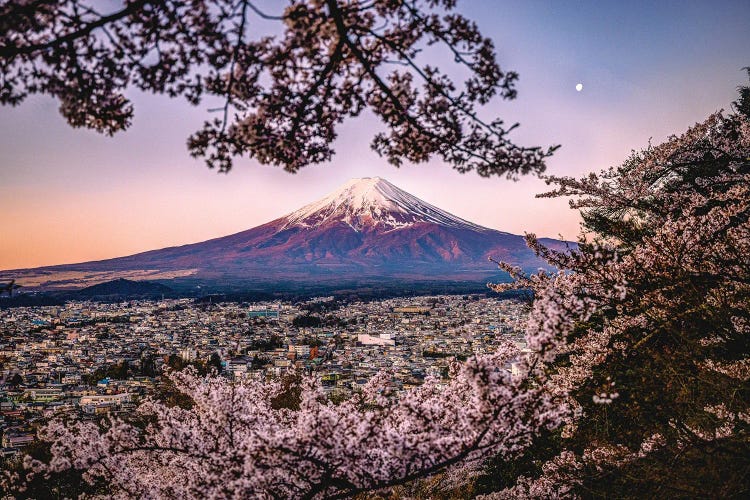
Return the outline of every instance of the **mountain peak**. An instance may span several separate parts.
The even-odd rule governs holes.
[[[327,196],[286,216],[238,233],[202,242],[150,251],[108,260],[0,273],[0,279],[24,278],[23,284],[42,283],[45,288],[70,288],[74,284],[84,285],[119,277],[150,279],[175,279],[177,285],[193,288],[198,283],[215,285],[251,283],[279,290],[278,285],[300,282],[315,284],[336,283],[349,287],[353,283],[377,283],[381,287],[388,280],[470,281],[487,278],[496,271],[487,261],[488,257],[498,258],[529,271],[548,266],[526,246],[523,237],[478,226],[440,209],[406,192],[384,179],[373,177],[350,180]],[[130,293],[143,282],[115,281],[105,287],[125,287]],[[546,241],[555,249],[565,251],[566,244]],[[112,288],[96,288],[95,295],[107,295]]]
[[[487,229],[471,223],[442,210],[412,195],[380,177],[363,177],[350,180],[325,197],[302,208],[285,217],[286,221],[283,228],[294,227],[312,227],[339,222],[345,223],[357,231],[377,227],[387,230],[396,229],[420,223],[431,223],[453,227],[460,227],[482,231]]]

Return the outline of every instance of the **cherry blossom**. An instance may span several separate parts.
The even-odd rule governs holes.
[[[518,124],[506,125],[501,119],[485,120],[479,117],[480,108],[494,98],[515,99],[517,74],[498,65],[493,42],[481,34],[475,23],[454,11],[456,0],[363,1],[359,0],[288,0],[274,4],[275,12],[264,12],[251,0],[125,0],[104,3],[91,0],[7,0],[0,2],[0,104],[18,105],[30,94],[47,94],[60,101],[60,111],[72,126],[90,128],[110,135],[129,127],[136,110],[126,95],[129,88],[186,99],[190,105],[206,104],[216,114],[187,140],[191,155],[204,158],[209,166],[228,172],[235,158],[243,156],[293,172],[307,165],[326,162],[335,154],[332,145],[340,124],[369,108],[385,126],[373,136],[372,148],[391,163],[426,162],[438,156],[461,172],[474,170],[481,176],[539,173],[545,169],[544,160],[557,148],[519,147],[507,136]],[[452,66],[440,69],[423,61],[420,55],[428,46],[441,46],[468,76],[461,86],[446,76]]]
[[[572,196],[571,207],[581,209],[587,234],[568,253],[545,249],[532,234],[527,237],[531,249],[562,270],[556,274],[522,275],[518,270],[501,266],[516,277],[516,282],[493,289],[528,288],[534,291],[534,303],[527,327],[531,346],[535,338],[547,339],[543,377],[537,377],[549,392],[569,401],[558,457],[541,466],[539,476],[520,478],[516,485],[495,495],[499,498],[626,494],[652,496],[663,492],[693,496],[711,496],[717,476],[722,478],[721,495],[737,495],[745,488],[743,471],[748,467],[748,365],[750,305],[750,122],[747,115],[716,113],[678,137],[632,155],[623,165],[579,179],[550,177],[546,180],[557,188],[544,196]]]
[[[98,423],[52,421],[41,436],[52,443],[52,459],[49,464],[34,463],[32,469],[40,474],[75,469],[84,470],[86,480],[106,479],[111,495],[118,497],[142,496],[151,498],[182,497],[341,497],[403,483],[455,465],[474,462],[491,455],[515,456],[528,446],[537,432],[560,425],[562,408],[532,384],[527,375],[512,376],[506,366],[519,354],[510,344],[492,355],[472,358],[453,368],[454,376],[446,383],[431,378],[418,388],[398,394],[390,392],[391,375],[386,371],[371,379],[362,392],[337,405],[329,401],[315,377],[304,379],[299,411],[273,407],[273,399],[281,391],[281,383],[251,380],[231,381],[217,376],[202,378],[189,371],[170,373],[171,381],[193,402],[190,408],[170,407],[153,399],[141,404],[135,423],[113,418],[102,429]]]

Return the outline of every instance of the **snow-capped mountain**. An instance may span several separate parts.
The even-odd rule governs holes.
[[[523,237],[477,225],[446,212],[400,189],[384,179],[375,177],[351,180],[321,200],[311,203],[292,213],[257,227],[235,234],[198,243],[156,250],[114,259],[15,272],[0,272],[0,277],[5,275],[19,277],[39,274],[47,282],[54,281],[54,274],[59,272],[69,280],[72,272],[90,277],[102,273],[111,279],[112,273],[128,277],[172,277],[207,280],[214,282],[245,280],[255,282],[334,282],[345,279],[392,279],[442,281],[470,280],[479,281],[497,275],[497,268],[487,260],[491,257],[531,270],[547,266],[526,247]],[[550,247],[562,248],[564,243],[554,240],[545,240]]]
[[[386,230],[398,229],[421,223],[432,223],[455,228],[464,228],[482,231],[487,229],[462,219],[440,209],[402,190],[386,180],[379,177],[368,177],[351,180],[321,200],[314,202],[286,216],[287,223],[282,228],[296,227],[307,228],[324,225],[331,222],[343,222],[351,226],[356,231],[367,230],[375,228]]]

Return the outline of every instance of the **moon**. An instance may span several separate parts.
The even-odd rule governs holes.
[[[577,83],[575,87],[576,91],[581,92],[583,88],[583,84],[581,83]]]

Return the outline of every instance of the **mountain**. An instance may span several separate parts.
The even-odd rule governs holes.
[[[326,197],[278,219],[239,233],[198,243],[161,249],[119,258],[0,274],[29,280],[35,272],[37,285],[56,283],[54,276],[64,272],[64,282],[76,281],[77,277],[103,281],[117,277],[154,280],[185,279],[218,283],[223,281],[280,282],[325,282],[391,279],[402,280],[482,280],[499,275],[496,267],[488,261],[489,257],[506,261],[531,271],[547,266],[528,249],[520,236],[480,226],[446,212],[404,191],[382,178],[372,177],[351,180]],[[556,240],[543,240],[549,247],[564,248],[564,243]]]

